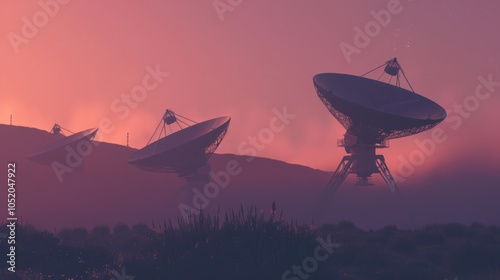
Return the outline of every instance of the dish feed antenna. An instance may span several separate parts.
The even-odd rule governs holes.
[[[376,149],[389,147],[387,140],[412,135],[432,128],[445,119],[446,111],[436,103],[414,92],[406,77],[405,72],[395,58],[361,76],[332,73],[319,74],[313,77],[313,81],[317,94],[329,111],[342,125],[347,131],[343,139],[338,140],[338,146],[343,147],[349,155],[344,156],[328,184],[327,191],[334,194],[349,174],[355,174],[357,178],[357,185],[370,185],[370,176],[375,173],[380,173],[393,192],[397,192],[398,188],[385,162],[384,155],[376,155]],[[390,76],[389,83],[385,83],[378,80],[369,79],[364,76],[382,67],[385,67],[379,79],[386,73]],[[411,90],[407,90],[401,87],[401,73]],[[389,84],[395,76],[395,85]]]
[[[203,167],[221,142],[227,131],[230,121],[230,117],[221,117],[197,123],[168,109],[163,116],[155,131],[145,147],[131,155],[128,160],[128,163],[138,168],[154,172],[177,173],[179,177],[185,177],[196,175],[199,168]],[[151,143],[149,142],[157,135],[157,140]],[[174,132],[172,126],[177,127],[178,131]],[[167,136],[167,125],[171,133]]]
[[[88,148],[88,144],[95,136],[98,130],[97,128],[88,129],[77,133],[73,133],[56,123],[51,130],[48,142],[27,158],[37,163],[45,165],[49,165],[56,161],[63,161],[70,150],[77,151]],[[66,136],[65,132],[70,134]]]

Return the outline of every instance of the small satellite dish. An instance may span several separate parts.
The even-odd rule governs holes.
[[[369,185],[371,173],[380,173],[390,187],[393,192],[397,192],[397,186],[388,168],[382,155],[376,155],[375,150],[379,148],[388,148],[388,139],[399,138],[415,134],[432,128],[445,119],[446,111],[436,103],[414,92],[401,66],[395,58],[361,76],[333,73],[325,73],[314,76],[313,81],[317,94],[329,111],[344,127],[347,131],[343,139],[338,140],[338,146],[343,147],[349,155],[343,158],[327,187],[334,194],[350,172],[358,176],[358,185]],[[385,66],[384,71],[379,78],[385,73],[390,76],[389,83],[366,78],[363,76]],[[411,91],[401,87],[400,77],[402,73]],[[392,77],[396,77],[395,85],[390,84]]]
[[[51,132],[54,134],[58,134],[61,133],[62,130],[60,126],[56,123],[53,127]]]
[[[49,165],[56,161],[64,161],[68,153],[68,149],[79,150],[79,145],[82,141],[89,142],[94,138],[98,130],[96,127],[66,136],[63,132],[64,131],[71,133],[71,131],[63,128],[58,124],[56,123],[53,127],[49,136],[48,134],[48,140],[46,144],[42,146],[35,152],[28,157],[31,161],[45,165]]]
[[[129,164],[141,169],[154,172],[175,173],[180,177],[186,177],[198,174],[197,170],[207,164],[209,157],[213,154],[225,135],[229,126],[230,121],[230,117],[221,117],[197,123],[170,110],[166,111],[152,136],[145,147],[131,155],[128,160]],[[175,123],[180,129],[174,133],[171,126]],[[160,127],[157,141],[150,143]],[[166,125],[170,128],[171,134],[167,135]]]

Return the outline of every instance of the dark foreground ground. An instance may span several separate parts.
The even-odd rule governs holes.
[[[296,280],[301,279],[403,279],[407,280],[418,279],[460,280],[471,279],[500,279],[500,228],[496,226],[451,224],[441,225],[430,225],[418,230],[401,230],[391,226],[378,230],[362,231],[349,222],[318,227],[311,225],[299,225],[284,220],[274,210],[264,211],[254,209],[244,209],[211,217],[203,214],[186,221],[182,220],[149,225],[116,225],[111,229],[107,226],[98,226],[89,231],[83,228],[64,229],[54,233],[38,230],[28,225],[18,226],[16,236],[16,273],[5,270],[9,249],[6,224],[0,227],[1,239],[2,270],[0,279],[117,279],[284,279]]]

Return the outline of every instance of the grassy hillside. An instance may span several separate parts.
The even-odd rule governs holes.
[[[27,225],[17,228],[17,274],[2,270],[1,279],[126,279],[124,275],[135,276],[135,280],[146,279],[369,279],[461,279],[500,279],[500,228],[495,226],[450,224],[444,225],[430,225],[418,230],[401,230],[391,226],[379,230],[362,231],[349,221],[317,227],[284,221],[274,206],[268,211],[260,211],[255,208],[245,209],[212,216],[204,214],[193,216],[190,220],[166,221],[160,224],[130,226],[121,223],[111,228],[107,226],[96,226],[90,232],[83,228],[64,229],[56,233],[41,231]],[[8,251],[5,237],[1,243],[1,252]],[[2,233],[7,228],[3,224]]]

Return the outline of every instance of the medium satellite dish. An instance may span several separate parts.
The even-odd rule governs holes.
[[[358,176],[358,185],[369,185],[370,176],[374,173],[380,173],[390,187],[393,192],[397,192],[397,186],[386,164],[383,155],[376,155],[375,149],[388,147],[388,140],[412,135],[432,128],[445,119],[446,111],[436,103],[414,92],[400,64],[395,58],[361,76],[333,73],[325,73],[314,76],[313,81],[317,94],[329,111],[344,127],[347,131],[343,139],[338,140],[338,146],[343,147],[349,155],[344,157],[335,172],[328,185],[327,189],[334,194],[350,172]],[[384,66],[384,72],[390,76],[389,83],[362,77],[367,74]],[[411,90],[407,90],[401,87],[400,74],[403,75]],[[397,77],[395,85],[390,84],[393,77]]]
[[[175,173],[180,177],[185,177],[197,175],[197,170],[207,164],[209,157],[213,154],[225,135],[229,126],[230,121],[230,117],[221,117],[197,123],[170,110],[166,110],[165,114],[159,124],[148,143],[145,147],[131,155],[128,160],[128,163],[138,168],[149,171],[156,172]],[[170,126],[176,124],[181,129],[166,136],[166,126]],[[150,143],[151,139],[156,135],[158,130],[163,125],[159,133],[157,141]],[[189,122],[194,123],[190,126]]]
[[[71,131],[63,128],[58,124],[56,123],[53,127],[50,134],[50,138],[46,144],[42,146],[35,152],[28,157],[31,161],[45,165],[49,165],[56,161],[64,161],[68,153],[68,149],[72,149],[76,151],[82,148],[78,146],[85,142],[90,142],[95,136],[98,130],[96,127],[66,136],[63,131],[71,133]]]

